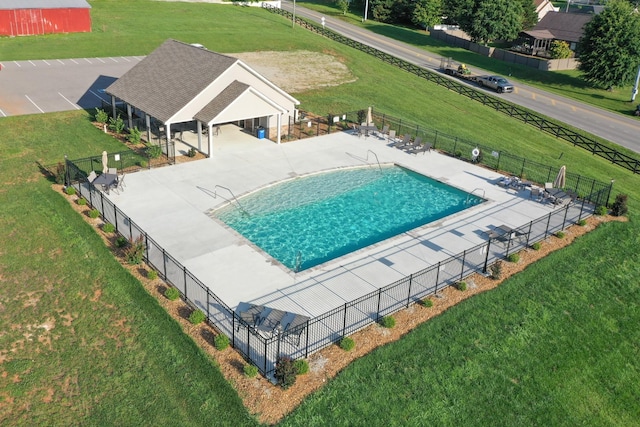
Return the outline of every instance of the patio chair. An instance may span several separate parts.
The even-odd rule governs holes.
[[[96,172],[92,170],[89,174],[87,178],[87,181],[91,184],[92,184],[94,180],[95,180],[97,176]]]
[[[108,173],[110,174],[117,175],[117,168],[108,168]]]
[[[396,137],[396,131],[394,130],[390,130],[387,136],[387,139],[390,141],[394,141],[395,143]]]
[[[257,327],[261,319],[261,315],[265,309],[265,307],[260,305],[252,305],[246,310],[238,313],[240,318],[242,322],[238,322],[237,330],[239,330],[243,322],[249,327],[253,328]]]
[[[530,198],[531,199],[533,199],[541,203],[544,197],[544,191],[541,189],[537,187],[531,189]]]
[[[394,147],[402,149],[403,148],[408,145],[410,145],[411,137],[411,135],[409,134],[405,134],[402,139],[393,144]]]
[[[411,153],[415,150],[419,149],[422,143],[422,138],[420,137],[416,137],[413,142],[413,143],[403,146],[403,149],[410,153]]]
[[[116,186],[114,188],[114,192],[115,190],[116,194],[120,194],[121,191],[124,191],[125,184],[124,181],[125,175],[123,174],[121,175],[119,175],[116,182]]]
[[[287,313],[287,316],[281,320],[282,328],[282,338],[290,343],[294,345],[299,346],[302,333],[303,333],[306,328],[305,326],[309,319],[309,317],[301,315],[291,313]]]
[[[416,154],[416,155],[420,153],[424,154],[425,152],[430,151],[432,147],[430,143],[425,142],[420,144],[420,146],[411,149],[407,151],[411,154]]]
[[[389,131],[389,127],[388,125],[384,125],[382,129],[379,133],[380,136],[381,134],[383,138],[387,135]]]

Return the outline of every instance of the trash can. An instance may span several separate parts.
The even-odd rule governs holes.
[[[257,138],[260,139],[264,139],[265,137],[265,129],[261,126],[260,125],[257,129]]]

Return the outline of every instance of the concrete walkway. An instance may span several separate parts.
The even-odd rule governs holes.
[[[529,200],[529,192],[508,190],[494,184],[500,174],[436,152],[412,155],[388,146],[388,141],[377,137],[360,138],[349,133],[338,133],[278,145],[266,139],[259,140],[228,124],[215,142],[212,158],[128,175],[126,190],[119,195],[112,193],[109,198],[160,245],[197,277],[230,307],[235,307],[241,302],[251,302],[313,317],[319,315],[488,240],[487,231],[503,224],[517,228],[549,213],[554,207]],[[279,181],[319,171],[366,164],[367,150],[374,151],[381,163],[396,163],[466,191],[483,195],[488,201],[467,210],[302,272],[294,273],[226,226],[207,215],[207,211],[222,205],[230,195],[216,185],[227,187],[238,197]],[[375,157],[370,155],[368,160],[377,168]]]

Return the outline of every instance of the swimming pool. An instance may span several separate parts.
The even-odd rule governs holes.
[[[298,271],[307,269],[463,210],[485,200],[399,166],[381,168],[362,168],[332,171],[299,178],[284,182],[253,193],[216,211],[214,215],[288,268]]]

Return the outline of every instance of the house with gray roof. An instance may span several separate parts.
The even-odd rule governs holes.
[[[590,22],[594,15],[589,13],[569,13],[549,11],[544,16],[533,29],[521,32],[518,44],[523,47],[520,51],[534,56],[549,57],[552,44],[554,40],[563,41],[567,43],[572,51],[576,52],[579,41],[583,34],[585,25]]]
[[[280,144],[282,129],[294,118],[299,101],[279,88],[239,59],[211,51],[199,45],[193,45],[170,39],[165,42],[106,89],[106,93],[111,95],[114,118],[116,101],[120,100],[126,105],[129,125],[132,126],[132,112],[145,117],[147,131],[149,135],[152,120],[162,122],[164,129],[164,137],[171,141],[171,127],[195,123],[198,137],[198,150],[207,155],[211,154],[214,141],[214,128],[223,124],[233,123],[250,131],[259,126],[265,130],[267,137],[273,137]],[[208,140],[203,142],[203,132]]]

